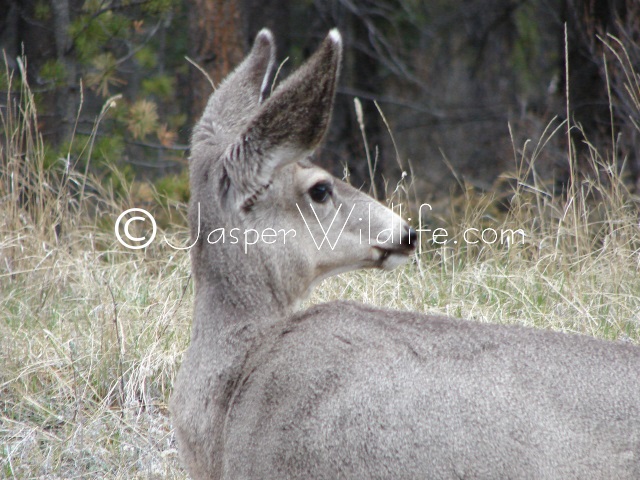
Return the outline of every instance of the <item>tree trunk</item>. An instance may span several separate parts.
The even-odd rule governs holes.
[[[60,128],[57,135],[57,140],[62,142],[71,138],[76,112],[76,63],[74,58],[71,58],[71,53],[72,41],[69,34],[71,19],[70,5],[69,0],[56,0],[52,2],[52,8],[54,27],[54,34],[56,49],[56,59],[64,66],[65,74],[65,80],[63,85],[59,89],[56,96],[56,115],[60,120]]]
[[[5,11],[4,18],[0,18],[0,50],[3,50],[7,58],[8,67],[12,69],[16,68],[17,64],[15,60],[19,53],[19,42],[18,27],[19,17],[17,0],[0,0],[0,11]]]
[[[216,87],[233,69],[243,59],[247,45],[243,37],[244,25],[240,0],[188,0],[189,22],[189,55],[210,77]],[[202,72],[192,67],[190,74],[190,109],[189,116],[192,124],[200,117],[213,90],[209,81]]]
[[[592,166],[584,159],[588,158],[588,148],[583,137],[591,141],[605,142],[610,138],[611,124],[606,82],[602,62],[602,45],[595,35],[605,38],[607,33],[616,33],[617,22],[625,16],[625,0],[565,0],[563,16],[567,25],[568,36],[569,92],[569,103],[572,117],[571,122],[582,125],[583,133],[573,129],[573,141],[579,152],[578,159],[578,170],[585,173]],[[563,54],[560,58],[565,59]]]

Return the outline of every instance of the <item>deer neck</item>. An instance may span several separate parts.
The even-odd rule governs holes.
[[[277,286],[274,272],[264,269],[259,273],[234,269],[227,272],[221,272],[201,278],[196,278],[195,311],[192,333],[192,342],[208,344],[230,342],[236,345],[235,351],[241,354],[241,345],[247,346],[271,326],[288,317],[296,309],[298,293]]]

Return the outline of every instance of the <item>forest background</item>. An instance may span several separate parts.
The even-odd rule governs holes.
[[[196,63],[217,85],[243,57],[260,27],[270,27],[276,36],[279,62],[285,59],[279,78],[299,66],[330,28],[338,26],[345,39],[345,59],[331,133],[317,161],[340,177],[348,175],[354,185],[370,187],[370,169],[366,159],[366,148],[375,171],[375,193],[381,198],[389,185],[410,169],[420,201],[449,200],[450,190],[461,187],[500,191],[506,173],[514,168],[513,147],[540,136],[550,121],[568,118],[582,128],[573,135],[578,149],[583,147],[583,136],[600,145],[611,142],[611,120],[618,122],[621,136],[616,146],[625,162],[623,174],[634,188],[640,183],[639,136],[629,116],[634,111],[625,89],[622,69],[609,65],[602,39],[611,33],[625,44],[632,63],[640,62],[640,4],[633,0],[368,0],[55,0],[0,0],[0,44],[8,64],[0,89],[6,89],[8,76],[22,60],[37,104],[39,125],[47,151],[45,168],[88,170],[109,182],[139,181],[136,195],[149,201],[149,185],[180,202],[188,199],[187,157],[190,132],[213,88]],[[564,190],[569,173],[564,136],[559,136],[537,161],[536,173],[556,191]],[[354,103],[356,96],[362,101],[365,141]],[[565,24],[567,32],[569,86],[565,81]],[[92,159],[82,154],[92,133]],[[564,93],[570,92],[568,107]]]

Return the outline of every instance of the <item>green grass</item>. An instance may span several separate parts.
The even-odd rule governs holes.
[[[37,115],[24,77],[14,109],[3,110],[0,176],[0,452],[0,478],[187,478],[179,463],[167,409],[172,383],[188,343],[193,294],[188,255],[157,241],[145,250],[133,252],[119,247],[112,230],[116,216],[134,203],[129,197],[116,197],[110,186],[65,166],[64,158],[52,167],[44,166],[45,149],[37,131]],[[589,178],[575,176],[564,195],[556,195],[540,180],[535,163],[548,145],[563,136],[567,126],[553,121],[537,145],[517,145],[507,211],[497,211],[493,197],[467,189],[448,213],[428,218],[430,225],[446,228],[452,236],[446,245],[423,244],[424,253],[411,264],[392,272],[356,272],[324,281],[310,300],[311,304],[345,297],[385,307],[470,318],[475,321],[530,325],[640,343],[640,234],[637,198],[627,190],[614,153],[600,151],[592,145],[587,161],[599,175]],[[524,244],[464,244],[461,233],[468,228],[524,229]],[[186,228],[174,226],[167,233],[186,243]],[[401,199],[411,206],[419,203],[408,186]],[[576,162],[575,150],[567,153],[567,161]],[[184,205],[178,205],[173,215],[184,215]],[[90,155],[91,147],[79,149]]]

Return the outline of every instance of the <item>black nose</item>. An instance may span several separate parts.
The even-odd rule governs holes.
[[[412,249],[417,247],[417,237],[418,239],[417,232],[412,227],[408,227],[407,231],[406,229],[401,243],[406,245],[410,248]]]

